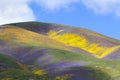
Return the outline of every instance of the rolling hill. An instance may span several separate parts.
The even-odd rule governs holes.
[[[23,78],[19,79],[19,75],[23,76],[25,76],[24,80],[32,79],[35,80],[120,80],[120,63],[119,65],[120,59],[120,41],[100,34],[86,29],[76,27],[66,26],[58,24],[49,23],[35,22],[25,22],[21,23],[17,23],[11,24],[1,25],[0,30],[0,61],[0,69],[4,68],[4,64],[8,66],[3,69],[0,73],[0,79],[5,80],[10,79],[15,80],[23,80]],[[6,73],[12,73],[13,71],[13,74],[18,71],[18,77],[15,79],[15,76],[7,76],[8,74]],[[21,73],[26,73],[23,75],[21,75]],[[31,78],[30,75],[34,75]]]
[[[34,22],[29,23],[25,22],[27,23],[23,23],[9,24],[11,25],[18,26],[18,27],[26,29],[43,35],[50,37],[50,38],[65,44],[65,45],[76,48],[81,49],[89,53],[91,53],[98,58],[103,58],[107,56],[112,53],[116,52],[117,50],[119,53],[120,45],[120,41],[107,37],[97,33],[91,31],[86,29],[74,27],[70,27],[61,25],[45,23],[36,23],[38,22],[34,23]],[[116,57],[115,58],[116,60]]]

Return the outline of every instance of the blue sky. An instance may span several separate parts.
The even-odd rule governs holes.
[[[61,24],[73,26],[81,27],[89,29],[105,35],[115,38],[120,40],[119,29],[120,31],[120,1],[118,0],[1,0],[0,3],[0,24],[12,23],[15,22],[34,21],[49,22]]]

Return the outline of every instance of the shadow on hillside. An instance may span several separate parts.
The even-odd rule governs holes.
[[[72,77],[67,80],[114,80],[111,78],[112,77],[102,71],[99,70],[91,67],[74,67],[72,68],[66,69],[63,71],[50,72],[48,75],[53,77],[66,75],[67,74],[72,74]]]

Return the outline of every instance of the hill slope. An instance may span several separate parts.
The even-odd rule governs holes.
[[[18,23],[12,24],[2,25],[0,29],[0,64],[14,65],[12,67],[8,67],[9,69],[4,69],[0,74],[0,79],[3,79],[7,80],[8,79],[17,80],[15,79],[21,80],[19,77],[21,76],[23,80],[33,79],[38,80],[42,79],[43,80],[119,80],[120,78],[120,63],[119,65],[120,59],[120,41],[118,40],[113,39],[91,31],[81,28],[72,27],[54,24],[48,23],[31,22],[27,22],[23,23]],[[15,75],[18,71],[17,77],[17,79]],[[12,73],[10,76],[7,75],[11,73]],[[4,58],[6,57],[5,55],[9,58]],[[10,56],[13,58],[8,57],[8,56]],[[1,76],[5,76],[2,78],[1,77]],[[26,73],[24,74],[21,73]]]
[[[26,44],[31,45],[29,44],[33,45],[37,45],[35,46],[39,45],[43,47],[43,46],[48,47],[46,46],[57,48],[67,49],[67,46],[62,43],[61,43],[57,41],[55,41],[52,39],[43,35],[35,33],[35,32],[30,31],[20,28],[13,26],[8,26],[10,27],[5,26],[4,28],[0,29],[0,34],[1,32],[0,36],[0,40],[8,42],[11,42],[24,44],[28,45]]]
[[[113,54],[117,51],[120,52],[120,41],[110,38],[94,32],[81,28],[71,27],[61,25],[46,23],[30,22],[25,22],[27,23],[23,23],[9,24],[12,25],[22,28],[38,33],[49,37],[53,39],[55,40],[53,41],[58,41],[68,46],[75,47],[73,48],[81,49],[89,53],[93,53],[91,54],[95,56],[98,58],[103,58],[111,54],[112,52]]]

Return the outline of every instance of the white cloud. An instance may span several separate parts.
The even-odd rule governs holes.
[[[63,0],[65,1],[61,0],[0,0],[0,24],[4,24],[9,23],[17,22],[30,21],[35,20],[36,16],[33,14],[33,10],[32,9],[29,5],[29,3],[34,2],[38,4],[41,8],[40,9],[42,8],[48,11],[53,11],[60,10],[68,8],[71,8],[71,6],[75,6],[74,2],[75,3],[79,3],[81,6],[81,2],[83,4],[89,9],[93,10],[95,13],[100,14],[109,14],[107,13],[114,14],[120,16],[120,0]]]
[[[71,5],[81,0],[36,0],[37,4],[38,4],[43,8],[46,10],[53,11],[59,10],[64,8],[68,8],[72,6]]]
[[[95,13],[100,14],[107,14],[109,13],[112,14],[110,13],[120,16],[120,0],[82,0],[83,4],[88,7],[88,8],[93,10]]]
[[[33,0],[37,2],[37,4],[38,4],[43,8],[48,11],[54,11],[59,10],[64,8],[68,8],[72,6],[70,5],[74,5],[75,7],[74,3],[80,3],[81,4],[82,3],[83,4],[89,9],[93,10],[95,13],[104,15],[105,14],[114,14],[120,16],[120,0],[63,0],[65,1],[61,0]]]
[[[30,21],[35,20],[35,16],[36,17],[33,13],[33,11],[31,7],[30,8],[29,3],[35,2],[41,7],[46,10],[53,11],[59,10],[59,9],[63,8],[67,8],[71,6],[71,3],[72,5],[75,1],[76,2],[80,0],[63,0],[65,1],[61,0],[0,0],[0,24],[4,24],[18,22]]]
[[[28,21],[35,20],[35,17],[32,10],[31,9],[28,4],[29,4],[28,0],[0,0],[0,24],[4,24],[8,23],[19,22]]]

